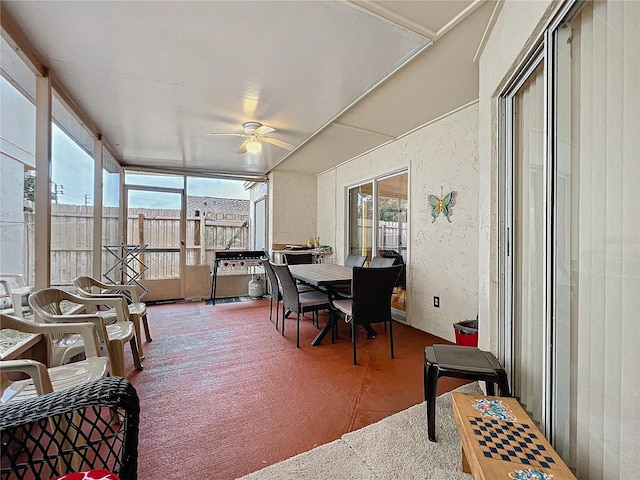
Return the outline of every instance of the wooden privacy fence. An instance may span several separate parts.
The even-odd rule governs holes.
[[[77,276],[92,274],[93,206],[53,204],[51,214],[51,285],[70,285]],[[180,249],[180,211],[164,209],[130,209],[127,220],[127,244],[147,244],[152,251],[144,253],[144,262],[150,267],[144,274],[144,278],[170,278],[179,276],[179,252],[152,252],[155,248]],[[224,249],[249,250],[249,214],[207,213],[201,216],[188,216],[186,222],[186,265],[203,264],[212,265],[215,251]],[[119,245],[118,228],[119,208],[106,206],[103,210],[102,245]],[[34,279],[34,229],[35,213],[25,211],[25,259],[30,277]],[[117,260],[103,249],[102,256],[102,271],[107,272]]]

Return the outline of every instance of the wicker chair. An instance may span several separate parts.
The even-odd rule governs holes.
[[[314,323],[317,324],[318,310],[329,309],[329,300],[327,294],[317,291],[299,292],[298,286],[289,269],[288,265],[284,264],[281,265],[270,263],[277,277],[282,290],[283,304],[282,326],[281,331],[283,337],[285,334],[285,309],[297,314],[297,336],[296,345],[299,349],[300,325],[300,315],[309,312],[313,312],[315,320]]]
[[[276,306],[276,329],[278,325],[278,321],[279,305],[282,300],[282,296],[280,288],[277,277],[270,263],[268,258],[264,257],[263,260],[263,266],[267,275],[270,287],[270,316],[269,318],[272,322],[272,315],[273,303],[275,300]]]
[[[403,267],[399,265],[385,268],[367,268],[353,267],[352,296],[347,298],[336,292],[331,292],[330,297],[331,307],[339,314],[345,317],[345,320],[351,324],[351,331],[354,365],[357,365],[355,325],[362,325],[371,333],[370,323],[389,322],[389,331],[391,358],[394,358],[393,334],[391,312],[391,298],[393,290]]]
[[[284,258],[285,262],[289,265],[308,264],[314,263],[313,256],[311,253],[287,253],[289,254],[284,254]]]
[[[350,254],[349,254],[346,259],[344,265],[348,267],[363,267],[367,259],[366,255],[362,256],[358,256]]]
[[[395,262],[395,258],[391,258],[376,256],[371,260],[370,265],[371,268],[385,268],[393,266]]]
[[[2,446],[0,476],[3,480],[47,479],[83,470],[107,470],[119,476],[120,480],[135,480],[137,476],[137,459],[139,424],[139,399],[133,386],[126,379],[119,377],[108,377],[31,399],[13,402],[0,406],[0,431]]]

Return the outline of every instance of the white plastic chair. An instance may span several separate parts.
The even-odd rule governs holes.
[[[139,354],[141,360],[144,359],[144,354],[141,331],[141,322],[144,329],[146,341],[151,342],[152,340],[149,329],[147,314],[146,304],[140,301],[139,293],[136,285],[112,284],[106,284],[88,276],[81,276],[74,279],[74,284],[80,295],[89,298],[99,298],[120,296],[124,295],[127,301],[127,305],[130,319],[134,324],[136,332],[137,346]],[[99,314],[104,316],[107,323],[113,318],[115,318],[115,313],[108,311],[100,311]]]
[[[37,318],[47,323],[78,322],[86,318],[100,318],[100,325],[97,331],[98,337],[102,345],[106,346],[111,364],[111,374],[117,376],[125,377],[124,364],[124,344],[129,341],[135,366],[139,370],[143,369],[138,352],[134,324],[130,321],[125,300],[121,297],[113,297],[91,298],[83,297],[55,288],[49,288],[34,292],[29,298],[29,302]],[[84,345],[83,339],[75,335],[62,335],[51,338],[51,365],[60,365],[79,353],[80,348]],[[106,324],[105,318],[96,310],[103,305],[109,307],[116,315],[116,321],[111,324]],[[64,307],[64,302],[68,302],[73,305],[71,309]]]
[[[109,358],[101,356],[98,338],[96,332],[95,323],[89,322],[58,324],[46,324],[28,321],[12,316],[1,314],[0,319],[1,327],[28,333],[48,335],[79,335],[83,340],[85,356],[84,360],[50,368],[39,362],[29,359],[8,360],[0,361],[0,386],[1,398],[0,403],[4,404],[10,401],[26,399],[49,393],[63,390],[67,388],[97,379],[106,377],[109,372]],[[6,374],[15,372],[27,374],[30,378],[22,380],[10,380]],[[94,317],[93,321],[99,323],[101,319]]]
[[[5,297],[11,298],[14,315],[19,317],[23,317],[22,302],[22,297],[28,297],[33,291],[33,286],[26,285],[26,283],[23,275],[19,274],[10,274],[0,273],[0,284],[3,288],[0,291],[0,298]]]

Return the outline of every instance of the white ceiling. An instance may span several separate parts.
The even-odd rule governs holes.
[[[26,39],[27,47],[50,72],[125,166],[170,169],[209,174],[265,174],[274,169],[316,174],[385,143],[478,98],[478,64],[474,61],[497,3],[493,1],[200,1],[88,1],[1,1],[3,32],[18,30]],[[277,130],[269,135],[296,146],[292,152],[265,143],[260,154],[236,154],[243,138],[235,136],[206,136],[209,132],[242,134],[242,123],[256,120]],[[3,59],[4,75],[11,70]]]

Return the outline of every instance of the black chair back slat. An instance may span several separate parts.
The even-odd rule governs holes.
[[[391,299],[394,287],[403,267],[400,265],[396,266],[383,268],[368,268],[354,267],[353,272],[352,290],[353,302],[352,311],[355,324],[360,325],[391,321]]]

